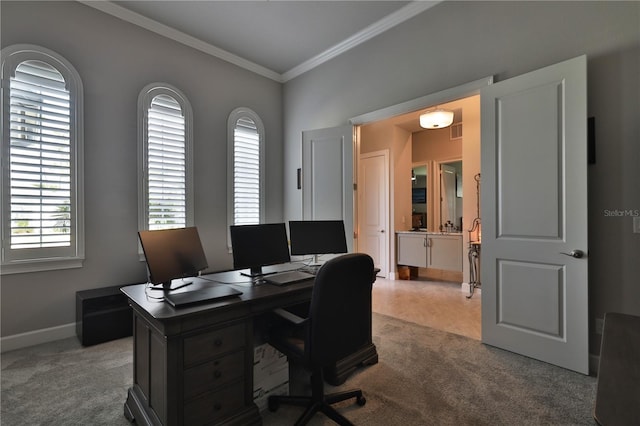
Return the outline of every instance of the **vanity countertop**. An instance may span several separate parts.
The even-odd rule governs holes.
[[[444,235],[457,236],[461,236],[463,232],[438,232],[428,231],[425,229],[416,230],[416,231],[412,230],[400,231],[396,231],[396,234],[417,234],[436,235]]]

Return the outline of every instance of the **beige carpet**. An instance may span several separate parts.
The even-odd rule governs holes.
[[[341,411],[359,425],[594,425],[591,415],[595,392],[595,378],[589,377],[483,345],[479,341],[406,322],[375,313],[373,317],[374,339],[380,358],[380,363],[362,369],[349,378],[343,387],[362,387],[368,402],[363,408],[347,403],[340,406]],[[75,337],[2,354],[1,399],[0,423],[4,426],[30,425],[128,425],[123,416],[123,405],[132,377],[132,339],[127,338],[83,349]],[[264,413],[264,425],[269,426],[292,424],[300,413],[298,407],[282,407],[277,413]],[[332,423],[318,414],[310,425],[327,425]],[[304,378],[295,382],[295,387],[304,389]]]

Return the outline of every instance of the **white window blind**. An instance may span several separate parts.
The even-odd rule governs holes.
[[[260,224],[260,137],[255,122],[248,117],[242,117],[236,121],[234,132],[234,139],[233,192],[234,196],[233,203],[233,211],[234,225]]]
[[[153,97],[148,111],[147,126],[147,162],[148,226],[150,230],[174,228],[187,226],[187,188],[185,118],[179,102],[171,96],[164,94]]]
[[[10,249],[27,249],[71,246],[76,233],[72,192],[72,172],[71,117],[70,96],[61,73],[51,65],[40,61],[28,60],[19,64],[10,80],[10,144],[9,148],[10,164],[9,178],[10,206]]]

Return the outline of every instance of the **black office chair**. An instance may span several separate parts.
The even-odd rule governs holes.
[[[317,272],[307,319],[302,318],[282,309],[274,310],[278,315],[291,323],[276,327],[269,333],[269,343],[288,356],[292,362],[300,361],[311,373],[312,396],[270,396],[268,402],[269,411],[276,411],[280,403],[306,406],[306,410],[297,421],[295,425],[305,425],[319,410],[341,426],[353,424],[330,405],[355,397],[358,405],[363,406],[367,402],[360,389],[324,395],[324,386],[323,369],[363,347],[370,340],[371,294],[374,271],[373,260],[367,254],[353,253],[330,259]],[[296,334],[295,328],[302,332]]]

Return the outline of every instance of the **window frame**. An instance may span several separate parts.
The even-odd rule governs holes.
[[[251,109],[246,107],[238,107],[231,112],[228,118],[227,125],[227,229],[227,243],[229,252],[231,253],[231,241],[229,231],[229,227],[233,225],[235,221],[234,210],[234,170],[235,160],[234,155],[235,139],[234,134],[236,125],[238,120],[244,117],[250,118],[256,126],[259,138],[259,207],[260,211],[259,216],[259,223],[264,223],[266,215],[265,208],[265,193],[266,181],[265,164],[266,142],[266,137],[264,125],[261,119],[257,113]]]
[[[44,47],[30,44],[16,44],[2,49],[1,76],[0,134],[2,134],[2,173],[0,177],[2,238],[1,275],[75,268],[82,268],[85,255],[84,200],[84,105],[83,85],[79,74],[73,65],[58,53]],[[9,156],[10,144],[10,81],[18,66],[27,61],[40,61],[56,69],[64,78],[66,88],[69,92],[70,129],[69,134],[70,140],[71,206],[73,222],[70,247],[23,249],[10,249],[11,196],[9,187],[11,183]]]
[[[149,202],[147,165],[148,153],[148,123],[149,109],[154,98],[159,95],[166,95],[171,97],[179,103],[184,116],[185,132],[185,213],[186,226],[194,226],[194,182],[193,159],[193,114],[191,105],[184,93],[171,85],[166,83],[157,82],[149,84],[143,88],[138,97],[138,230],[149,230]],[[139,244],[139,255],[143,254]]]

